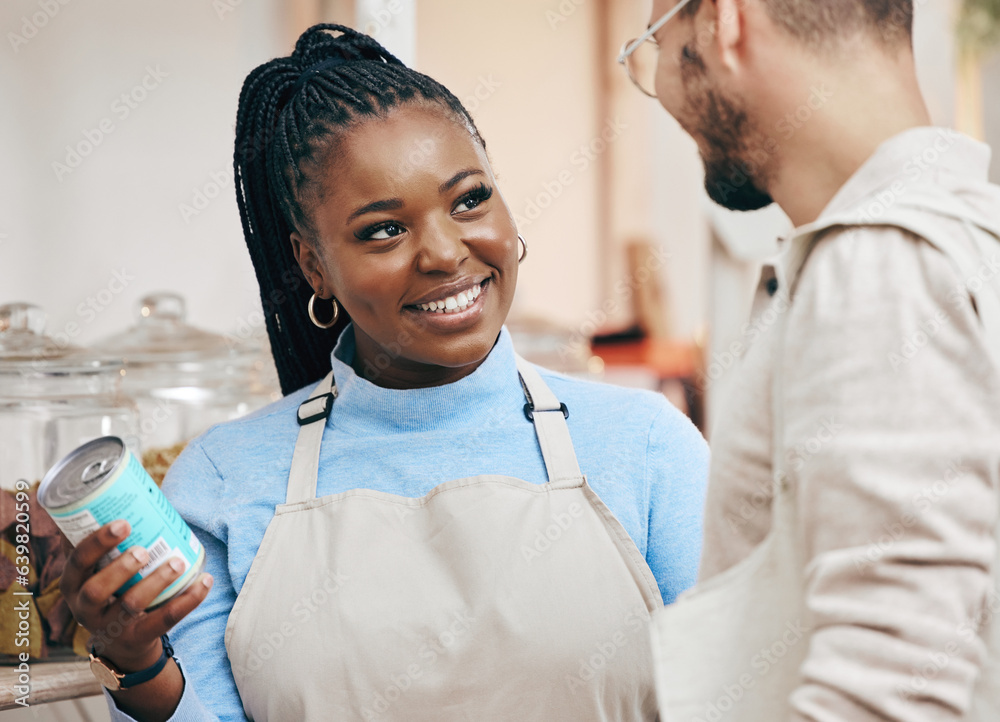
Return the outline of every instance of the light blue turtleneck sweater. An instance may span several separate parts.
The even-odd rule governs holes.
[[[354,374],[354,331],[348,326],[331,356],[339,393],[324,431],[316,495],[327,496],[362,487],[416,499],[444,481],[484,474],[509,475],[540,484],[548,480],[533,426],[523,415],[524,398],[516,370],[514,349],[507,329],[477,371],[456,382],[432,388],[407,390],[384,389]],[[223,641],[228,616],[242,587],[276,505],[283,503],[298,428],[295,411],[312,389],[312,385],[239,420],[217,425],[190,443],[169,471],[162,489],[206,547],[206,571],[214,575],[214,586],[205,601],[171,631],[170,636],[186,680],[182,699],[172,721],[245,720]],[[708,466],[707,444],[688,419],[658,394],[583,381],[538,368],[545,382],[570,411],[568,424],[580,466],[593,489],[616,516],[648,562],[666,604],[695,582],[702,539],[702,513]],[[113,720],[133,719],[119,711],[109,695]],[[302,559],[289,562],[308,564],[308,549]]]

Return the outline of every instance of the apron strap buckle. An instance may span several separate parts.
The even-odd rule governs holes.
[[[298,424],[304,426],[328,417],[332,409],[333,403],[336,396],[336,392],[332,391],[309,399],[299,406],[297,414]],[[320,408],[318,402],[323,402]]]
[[[523,410],[528,421],[534,423],[534,414],[535,408],[533,402],[529,402],[524,405]],[[557,409],[538,409],[542,412],[547,411],[561,411],[565,419],[568,419],[569,413],[568,408],[565,403],[560,403],[560,407]]]

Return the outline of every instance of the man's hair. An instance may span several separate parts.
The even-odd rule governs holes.
[[[837,41],[863,34],[875,37],[888,46],[911,42],[913,21],[913,0],[762,0],[772,20],[792,35],[806,44],[817,47],[828,46]],[[696,12],[703,0],[692,0],[683,12],[691,14]]]

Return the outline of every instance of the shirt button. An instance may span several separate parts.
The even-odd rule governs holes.
[[[772,278],[767,281],[766,285],[766,289],[769,296],[773,297],[777,293],[779,285],[777,278]]]

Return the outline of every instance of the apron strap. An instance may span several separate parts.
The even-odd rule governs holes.
[[[582,475],[566,421],[569,412],[566,406],[558,400],[532,365],[516,354],[516,362],[523,389],[528,402],[524,408],[526,417],[533,422],[550,482],[565,480],[581,479]]]
[[[299,406],[297,416],[300,427],[293,455],[286,495],[286,503],[290,504],[315,498],[323,433],[337,393],[332,369],[329,374],[318,384],[308,399]]]
[[[566,420],[569,411],[554,395],[534,368],[518,355],[516,361],[522,386],[526,395],[525,413],[534,425],[548,475],[548,481],[577,480],[582,477]],[[315,498],[323,433],[337,394],[337,389],[332,370],[316,387],[308,399],[299,406],[297,416],[300,427],[293,455],[286,495],[286,505]]]

